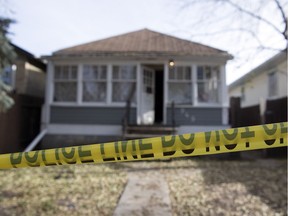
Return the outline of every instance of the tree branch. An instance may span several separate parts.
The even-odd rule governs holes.
[[[197,34],[193,34],[191,35],[192,37],[197,36],[212,36],[222,34],[233,32],[244,32],[251,35],[258,43],[261,47],[266,47],[263,44],[263,43],[259,38],[256,33],[251,30],[243,28],[232,28],[230,29],[226,29],[213,32],[201,33]]]
[[[287,18],[284,11],[282,6],[281,6],[279,1],[278,0],[274,0],[280,12],[285,26],[283,31],[282,34],[287,41]]]
[[[285,37],[286,36],[282,34],[284,33],[280,30],[272,23],[268,20],[256,14],[252,13],[252,12],[245,9],[236,4],[230,0],[223,0],[228,3],[233,7],[240,11],[241,12],[242,12],[256,19],[265,23],[271,27],[276,31],[282,35],[283,35],[285,39],[286,41],[287,39],[287,37]],[[274,0],[276,1],[278,0]]]

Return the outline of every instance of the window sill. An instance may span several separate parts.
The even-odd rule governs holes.
[[[206,108],[222,108],[227,106],[224,106],[219,103],[199,103],[197,104],[175,104],[175,108],[203,108],[201,107]],[[169,102],[166,106],[171,108],[172,106],[171,102],[170,104]]]
[[[195,105],[195,107],[214,107],[212,108],[217,107],[222,107],[224,106],[219,103],[197,103],[199,104]]]
[[[75,103],[77,102],[73,103],[64,102],[58,103],[54,102],[50,104],[52,105],[51,106],[68,107],[125,107],[126,105],[126,103],[109,103],[111,104],[105,103]],[[132,109],[137,107],[136,104],[131,104]]]
[[[268,95],[267,100],[273,100],[281,98],[280,96],[276,95],[274,96],[269,96]]]

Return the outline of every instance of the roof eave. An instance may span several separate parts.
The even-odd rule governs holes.
[[[135,52],[130,52],[82,52],[76,53],[78,52],[70,53],[55,53],[54,52],[52,56],[45,56],[44,58],[49,60],[50,59],[61,59],[66,58],[64,59],[73,58],[85,58],[90,57],[95,58],[115,58],[119,57],[126,58],[138,58],[136,59],[143,58],[143,59],[150,58],[184,58],[182,57],[191,58],[215,58],[220,59],[226,61],[233,59],[233,56],[225,52],[218,54],[207,54],[203,53],[197,54],[182,53],[168,52]]]
[[[268,70],[286,59],[287,51],[287,49],[285,49],[283,50],[269,59],[247,73],[241,77],[237,80],[232,83],[228,86],[229,90],[231,90],[236,87],[243,85],[246,81]]]

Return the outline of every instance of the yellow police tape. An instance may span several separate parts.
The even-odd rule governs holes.
[[[113,142],[62,148],[7,154],[0,155],[0,169],[4,169],[26,167],[33,167],[72,164],[96,163],[143,160],[150,159],[161,159],[179,157],[203,155],[252,150],[287,146],[287,122],[230,129],[180,135],[167,136],[143,139],[124,141],[119,141]]]

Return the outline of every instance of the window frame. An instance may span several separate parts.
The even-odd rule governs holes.
[[[136,95],[135,93],[136,99],[136,103],[132,103],[130,107],[136,107],[137,105],[138,96],[137,92],[138,74],[138,64],[134,62],[119,62],[115,63],[105,62],[96,62],[86,61],[82,63],[75,63],[71,64],[68,62],[61,62],[52,64],[51,77],[48,79],[51,80],[52,85],[51,90],[51,98],[49,103],[54,106],[72,106],[70,105],[89,107],[122,107],[126,105],[126,102],[112,102],[112,90],[113,78],[112,80],[113,72],[113,66],[135,66],[135,79],[136,89]],[[106,66],[106,99],[104,102],[90,101],[92,102],[83,101],[83,87],[84,89],[83,83],[84,79],[83,77],[84,69],[84,65],[88,65],[97,66],[99,65]],[[54,101],[55,89],[55,71],[58,66],[62,67],[67,66],[71,67],[73,66],[77,67],[77,71],[76,88],[76,100],[72,102],[64,101]],[[122,80],[125,82],[128,80]],[[120,81],[120,79],[116,81]]]
[[[134,106],[138,105],[137,104],[137,65],[135,64],[112,64],[111,73],[111,103],[109,104],[120,105],[125,105],[126,103],[126,101],[113,101],[113,84],[116,83],[124,83],[122,82],[129,83],[135,83],[135,102],[132,101],[131,105]],[[120,68],[123,67],[128,67],[126,66],[134,67],[135,78],[131,79],[125,79],[121,77],[121,72]],[[114,67],[119,67],[118,76],[118,78],[115,78],[113,77],[114,73]]]
[[[245,102],[246,100],[246,96],[245,91],[246,93],[245,86],[244,85],[240,87],[242,88],[240,89],[241,93],[241,97],[239,98],[241,98],[241,102]]]
[[[272,71],[268,73],[268,98],[277,98],[279,90],[278,88],[279,88],[278,86],[277,71]],[[271,85],[273,85],[273,83],[271,83],[272,79],[271,81],[272,78],[273,77],[275,84],[274,82],[274,88],[276,88],[272,91],[274,91],[273,94],[274,92],[273,96],[271,93],[273,92],[271,92],[272,90],[271,89]]]
[[[174,103],[178,106],[193,106],[194,104],[194,90],[193,86],[194,84],[193,79],[194,67],[190,65],[186,64],[179,64],[177,65],[172,67],[168,67],[167,82],[167,103],[171,105],[172,103],[172,101],[170,101],[169,94],[169,85],[172,84],[179,84],[183,83],[191,85],[190,86],[190,93],[191,98],[190,99],[190,103]],[[182,79],[178,79],[178,76],[174,77],[175,78],[170,78],[170,73],[172,69],[176,76],[177,74],[177,69],[175,68],[181,68],[179,67],[185,68],[189,68],[190,70],[190,77],[187,79],[185,79],[185,71],[182,75]]]
[[[57,104],[61,105],[61,104],[65,105],[66,104],[68,105],[77,104],[78,98],[78,85],[79,68],[77,64],[58,64],[53,66],[53,74],[52,81],[53,85],[52,100],[52,104]],[[75,83],[76,85],[76,90],[75,101],[55,101],[55,83]],[[60,68],[67,67],[69,68],[68,79],[64,78],[56,78],[56,68],[58,67],[62,67]],[[72,66],[73,67],[76,67],[76,77],[71,79],[70,75]]]
[[[197,64],[196,67],[195,75],[196,79],[195,84],[196,84],[197,92],[196,99],[198,107],[199,106],[220,106],[221,104],[221,95],[222,89],[221,70],[221,65],[215,64]],[[199,83],[203,83],[204,84],[209,82],[210,81],[208,77],[208,80],[205,75],[204,70],[205,67],[209,67],[212,69],[214,67],[216,67],[218,68],[217,85],[217,102],[204,102],[199,100]],[[202,71],[203,75],[203,79],[198,79],[198,68],[201,67],[204,69]],[[212,74],[211,75],[211,77],[213,77]],[[212,73],[212,71],[211,69],[211,73]]]
[[[109,104],[108,102],[108,98],[109,90],[108,92],[109,76],[109,68],[107,64],[99,63],[100,64],[90,63],[86,63],[88,64],[83,64],[79,67],[81,67],[81,76],[79,80],[79,81],[81,84],[79,91],[80,91],[80,96],[79,103],[85,105],[93,105],[91,106],[100,105],[105,105]],[[104,100],[105,101],[84,101],[84,96],[83,98],[84,90],[84,85],[85,81],[97,83],[105,83],[106,85],[106,96]],[[94,67],[99,67],[97,68],[104,66],[106,70],[106,78],[95,79],[91,80],[85,80],[84,75],[84,70],[85,66]]]
[[[136,67],[135,80],[117,79],[116,83],[117,82],[126,82],[130,81],[136,83],[136,104],[132,103],[131,106],[133,107],[137,107],[139,94],[137,91],[139,90],[139,78],[140,62],[108,62],[102,61],[98,62],[88,61],[74,63],[70,64],[67,60],[62,62],[57,62],[52,64],[51,77],[50,75],[49,81],[50,79],[52,84],[51,91],[51,96],[48,102],[52,105],[63,106],[69,106],[74,105],[78,106],[99,107],[121,107],[125,106],[125,102],[113,102],[112,99],[113,82],[115,82],[115,79],[113,79],[113,66],[132,66]],[[191,87],[191,103],[183,104],[177,104],[177,106],[182,107],[222,107],[222,90],[223,86],[222,73],[222,64],[208,64],[185,62],[179,62],[175,67],[190,67],[190,79],[185,80],[173,79],[169,78],[169,66],[164,63],[166,69],[165,70],[164,86],[166,86],[164,91],[165,101],[167,107],[172,104],[169,101],[169,83],[189,83]],[[83,91],[83,75],[84,65],[102,65],[106,66],[106,102],[84,102],[82,97]],[[54,83],[55,71],[56,66],[73,66],[77,67],[76,92],[76,101],[70,102],[58,101],[54,101],[55,81]],[[200,102],[198,99],[198,84],[199,82],[197,72],[198,67],[202,67],[200,66],[218,67],[218,71],[219,75],[217,78],[218,86],[218,103],[210,102]]]

